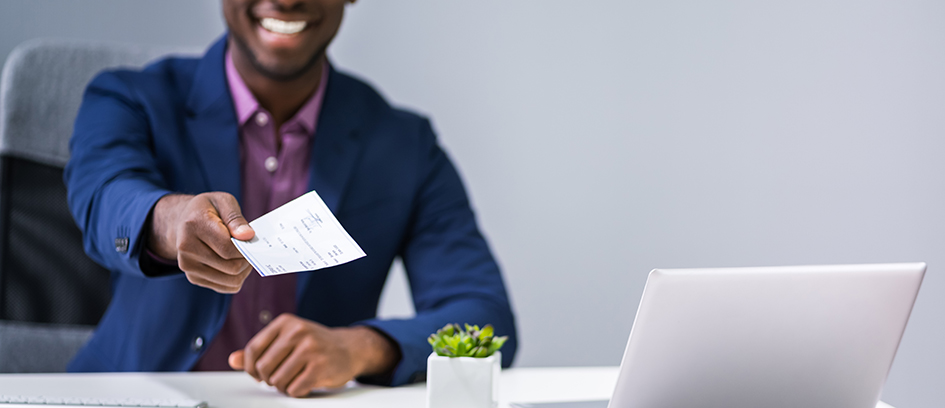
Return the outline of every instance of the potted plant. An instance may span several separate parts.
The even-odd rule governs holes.
[[[498,379],[501,366],[501,354],[499,350],[507,340],[507,336],[495,337],[493,328],[490,324],[483,327],[465,325],[465,331],[457,324],[448,324],[427,338],[433,349],[427,363],[427,408],[495,408],[498,403]]]

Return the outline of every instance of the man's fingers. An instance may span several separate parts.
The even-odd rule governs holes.
[[[254,232],[246,220],[243,216],[237,200],[230,194],[221,193],[212,195],[210,197],[211,202],[216,209],[223,223],[228,229],[231,236],[237,239],[245,241],[250,239],[254,236]]]
[[[217,259],[211,259],[203,263],[205,265],[221,272],[227,275],[243,277],[239,280],[241,281],[245,278],[248,270],[252,268],[248,261],[242,258],[240,259],[227,260]]]
[[[237,254],[236,258],[228,258],[222,257],[218,251],[212,248],[205,242],[195,239],[191,239],[180,245],[178,251],[178,259],[180,264],[182,260],[189,260],[189,264],[200,263],[228,275],[241,275],[249,265],[248,261],[238,253],[233,244],[227,239],[226,244]]]
[[[199,241],[221,259],[244,259],[242,255],[231,241],[229,228],[224,225],[218,215],[211,212],[216,210],[211,209],[204,218],[192,220],[188,225],[188,230],[191,234],[184,234],[185,238],[179,245],[179,251],[187,251],[187,247],[196,245],[193,241]]]
[[[273,373],[277,371],[294,349],[294,345],[290,339],[284,333],[280,333],[261,356],[256,361],[256,371],[261,379],[271,385],[276,385],[270,380]]]
[[[288,386],[303,370],[306,366],[305,358],[296,353],[293,353],[284,360],[270,377],[267,383],[273,386],[283,393],[287,393]]]
[[[294,377],[283,392],[292,397],[297,398],[304,397],[309,394],[314,387],[316,380],[315,375],[316,371],[313,365],[305,365],[301,372],[294,376]]]
[[[187,280],[192,284],[219,292],[220,293],[234,293],[238,292],[239,288],[232,287],[213,282],[193,273],[185,273]]]
[[[264,354],[271,344],[279,335],[281,327],[275,320],[259,332],[249,341],[244,349],[244,355],[243,368],[246,373],[258,380],[263,380],[256,369],[256,361]]]
[[[199,263],[218,271],[223,274],[233,276],[241,276],[245,278],[247,269],[251,269],[251,265],[245,258],[233,259],[224,259],[214,256],[210,256],[202,258],[196,258],[201,262]]]
[[[207,193],[194,198],[186,210],[186,214],[182,215],[183,221],[180,225],[177,234],[177,252],[183,252],[200,253],[203,245],[210,250],[218,257],[224,259],[242,259],[242,256],[231,241],[231,234],[222,217],[209,197],[211,193]]]
[[[185,273],[189,281],[194,284],[200,286],[207,287],[221,293],[234,293],[238,292],[252,268],[246,268],[237,275],[232,275],[221,272],[215,269],[186,257],[179,258],[179,266]]]

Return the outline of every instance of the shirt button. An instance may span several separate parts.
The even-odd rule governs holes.
[[[264,162],[264,166],[266,170],[270,172],[274,172],[277,170],[278,166],[278,161],[275,157],[271,156],[267,158],[266,158]]]
[[[272,314],[269,310],[264,310],[260,312],[259,317],[260,323],[264,324],[264,325],[269,323],[272,319]]]
[[[204,338],[201,336],[199,336],[194,339],[192,346],[193,351],[199,351],[203,348],[204,344]]]
[[[267,114],[263,112],[259,112],[255,117],[255,120],[258,126],[266,126],[264,125],[268,124],[269,118]]]

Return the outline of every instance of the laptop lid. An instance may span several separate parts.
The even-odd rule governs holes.
[[[788,407],[875,408],[927,267],[924,263],[894,264],[655,270],[650,272],[630,335],[610,408],[667,407],[733,408]]]

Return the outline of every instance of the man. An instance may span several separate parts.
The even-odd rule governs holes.
[[[305,396],[312,388],[340,386],[353,379],[396,386],[422,378],[430,348],[425,337],[447,323],[494,324],[497,334],[511,336],[503,351],[503,365],[509,366],[516,348],[514,321],[499,270],[477,227],[459,176],[438,145],[427,119],[391,107],[367,85],[332,68],[324,53],[339,28],[345,7],[344,0],[222,0],[229,32],[200,59],[168,58],[139,71],[118,70],[100,74],[88,86],[70,144],[72,155],[65,172],[71,210],[83,234],[87,254],[112,271],[113,299],[94,336],[69,365],[71,371],[165,371],[239,369],[293,397]],[[316,190],[368,256],[347,264],[319,271],[261,278],[232,245],[230,237],[245,240],[255,235],[247,222],[310,190]],[[380,320],[375,317],[379,295],[394,257],[403,257],[418,315],[408,320]]]

